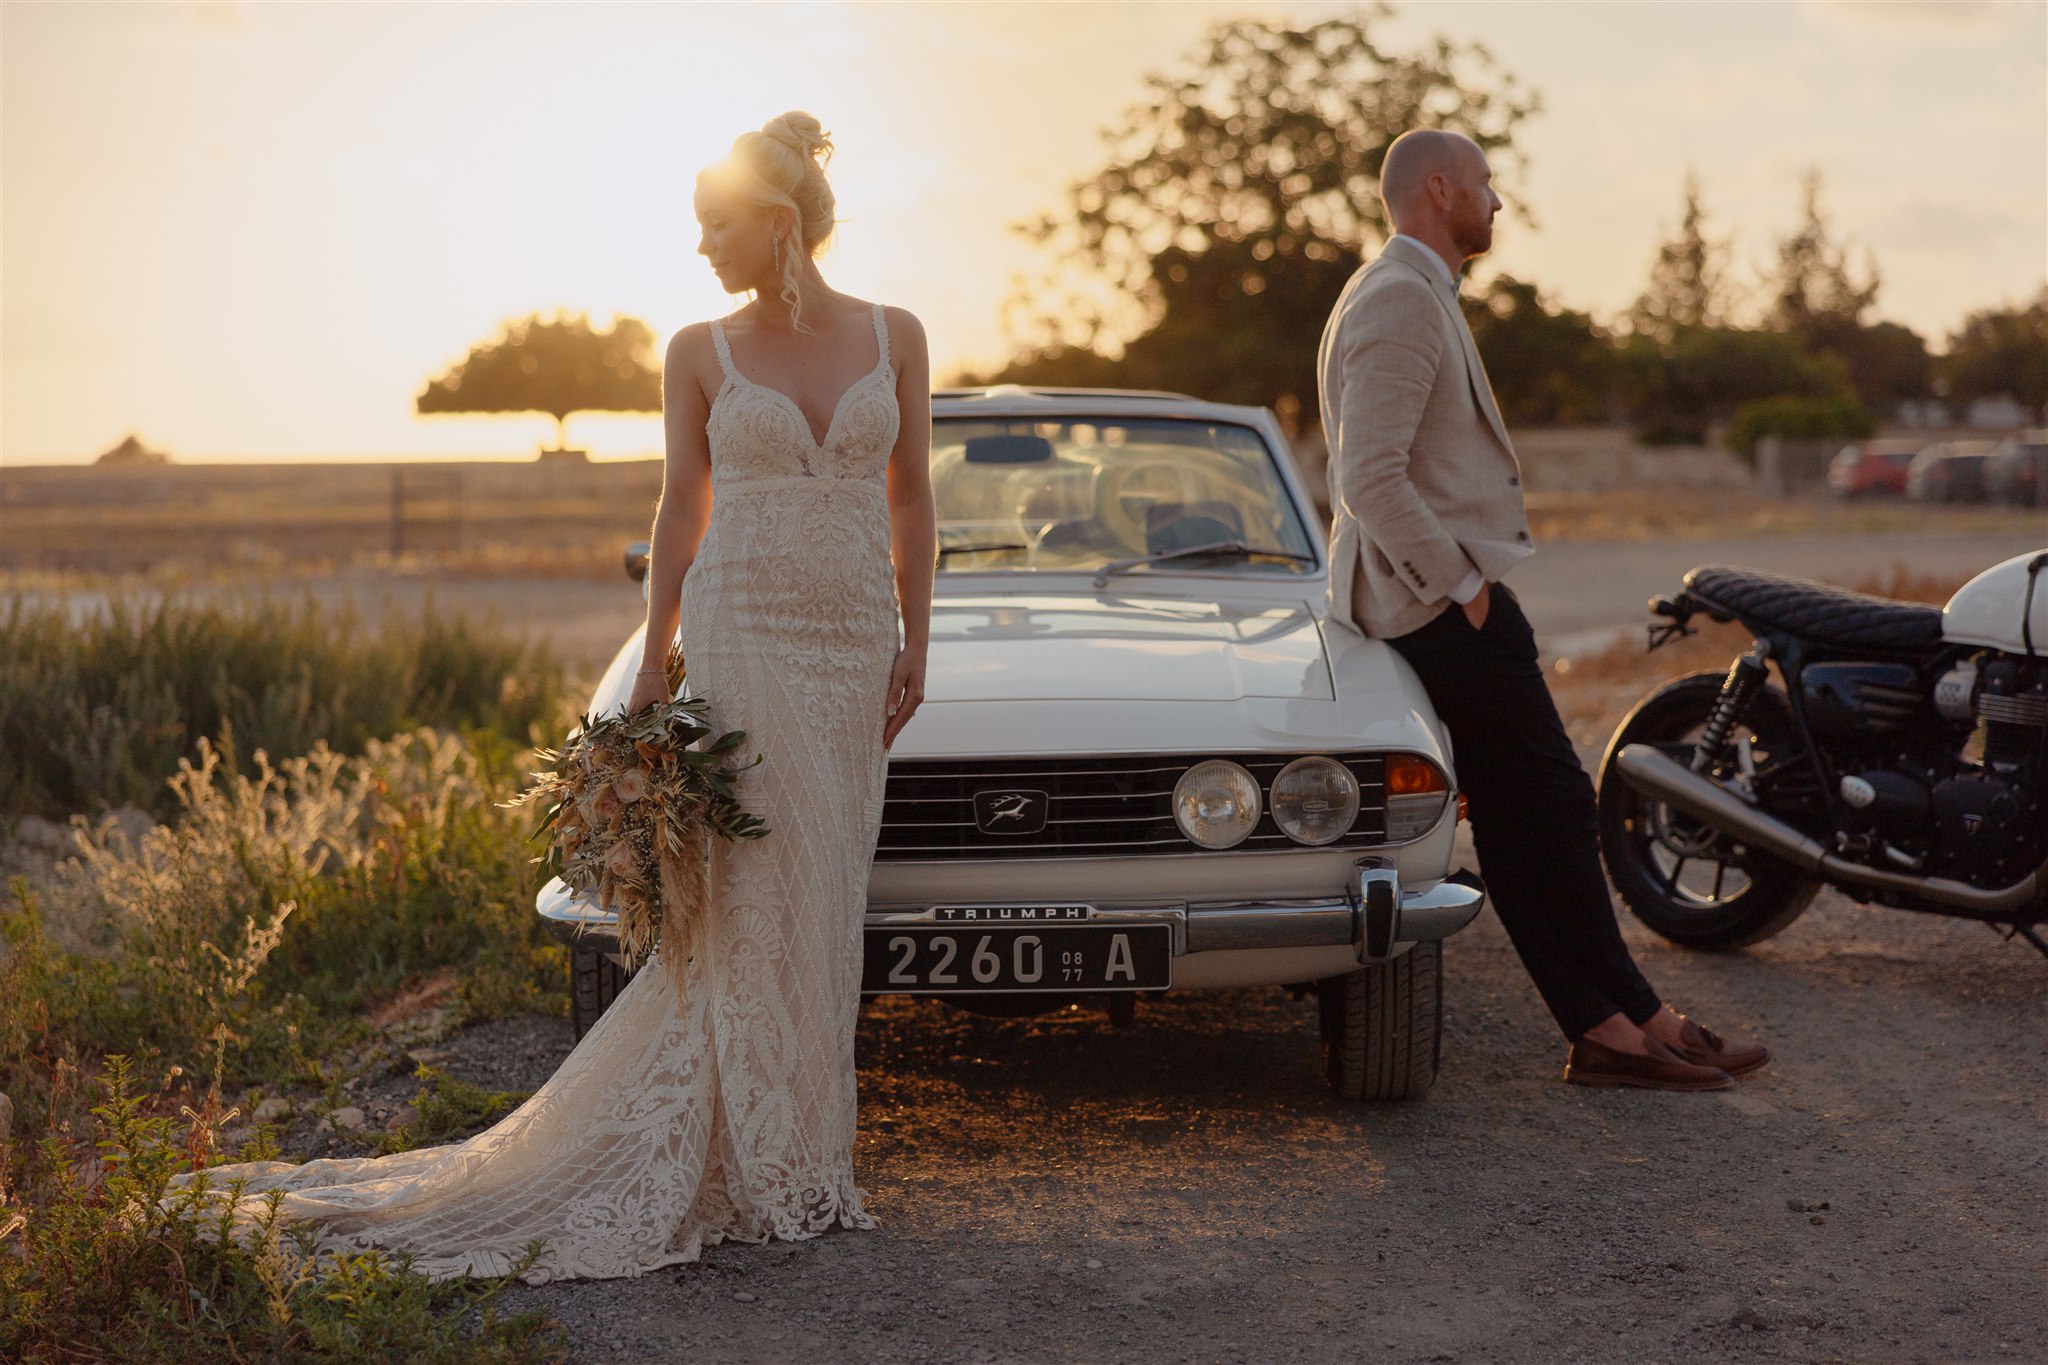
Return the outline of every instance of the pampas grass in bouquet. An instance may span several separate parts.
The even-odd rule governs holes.
[[[735,784],[761,759],[739,766],[736,754],[746,735],[738,730],[713,736],[707,698],[693,697],[653,706],[631,715],[585,716],[561,751],[541,750],[538,756],[548,769],[534,773],[535,783],[508,804],[538,804],[544,812],[531,837],[549,836],[548,848],[536,861],[575,891],[596,900],[615,914],[620,948],[636,968],[661,943],[670,976],[680,990],[689,928],[702,912],[707,894],[705,862],[708,838],[758,839],[769,830],[739,805]],[[681,690],[684,664],[679,648],[670,651],[666,666],[671,695]]]

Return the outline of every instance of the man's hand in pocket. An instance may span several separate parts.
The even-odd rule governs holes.
[[[1482,628],[1489,612],[1492,585],[1486,582],[1472,599],[1462,605],[1462,609],[1470,625],[1476,630]]]

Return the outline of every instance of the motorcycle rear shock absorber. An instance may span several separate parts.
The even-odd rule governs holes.
[[[1740,657],[1732,664],[1692,755],[1690,766],[1695,773],[1705,773],[1719,760],[1735,727],[1741,720],[1751,699],[1768,679],[1768,647],[1764,641],[1758,639],[1750,652]]]

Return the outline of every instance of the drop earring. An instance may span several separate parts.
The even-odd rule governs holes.
[[[780,236],[771,235],[771,240],[775,270],[779,273],[781,269],[780,258]]]

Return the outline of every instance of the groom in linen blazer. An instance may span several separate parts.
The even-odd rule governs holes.
[[[1417,630],[1441,612],[1446,598],[1463,604],[1533,551],[1516,457],[1471,335],[1461,316],[1456,285],[1446,262],[1414,239],[1397,235],[1345,287],[1324,331],[1319,357],[1322,420],[1329,447],[1333,518],[1328,616],[1370,636],[1387,639]]]
[[[1533,550],[1515,455],[1458,300],[1456,270],[1489,248],[1499,201],[1481,148],[1444,130],[1417,130],[1397,138],[1384,159],[1380,188],[1398,235],[1348,282],[1325,329],[1319,357],[1321,411],[1330,453],[1333,515],[1328,621],[1385,640],[1415,670],[1453,744],[1477,853],[1497,916],[1571,1047],[1564,1076],[1576,1083],[1693,1090],[1721,1088],[1769,1058],[1763,1047],[1730,1042],[1667,1008],[1639,971],[1618,929],[1599,854],[1595,795],[1548,690],[1532,628],[1501,579]]]

